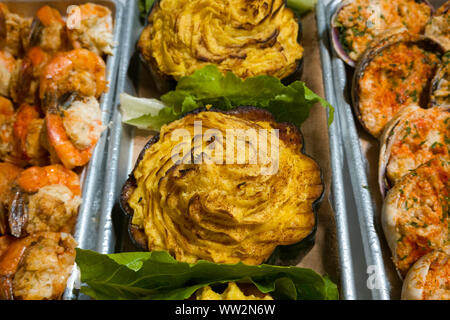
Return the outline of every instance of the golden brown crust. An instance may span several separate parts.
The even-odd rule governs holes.
[[[197,3],[189,2],[174,2],[170,0],[155,1],[148,19],[148,24],[144,29],[137,45],[141,59],[149,69],[160,92],[166,91],[177,80],[192,73],[206,64],[215,64],[224,73],[230,71],[243,78],[261,74],[271,75],[287,80],[291,75],[300,73],[302,68],[301,26],[299,18],[290,9],[285,8],[285,0],[255,1],[251,3],[247,1],[215,2],[205,5],[206,0],[197,0]],[[271,63],[266,63],[263,59],[270,59]],[[234,34],[228,38],[228,32]],[[206,23],[208,28],[201,27]],[[197,30],[191,34],[192,29]]]
[[[295,175],[300,174],[301,179],[308,179],[313,185],[308,188],[308,183],[299,189],[293,191],[298,194],[298,199],[304,199],[298,203],[297,212],[303,212],[308,215],[307,212],[311,212],[313,218],[311,228],[306,234],[302,235],[298,228],[301,223],[311,224],[308,218],[297,220],[299,216],[294,216],[291,227],[284,229],[281,223],[276,231],[269,228],[262,233],[255,236],[264,238],[260,244],[250,248],[243,249],[239,243],[244,240],[249,231],[245,231],[245,225],[240,225],[240,218],[236,218],[234,209],[233,209],[226,202],[221,202],[216,198],[208,200],[193,194],[189,201],[187,209],[181,209],[176,203],[182,201],[178,204],[182,207],[185,200],[181,200],[183,192],[175,185],[180,183],[184,186],[192,185],[193,182],[186,182],[197,176],[204,180],[209,178],[204,176],[212,168],[207,166],[187,165],[177,165],[171,166],[167,164],[163,164],[165,169],[159,169],[157,174],[160,175],[160,170],[164,170],[165,174],[155,179],[160,179],[157,185],[160,192],[167,193],[167,202],[169,206],[173,205],[183,212],[187,210],[186,216],[177,218],[169,214],[166,219],[174,219],[174,225],[170,224],[169,229],[176,228],[171,231],[181,235],[183,243],[187,242],[188,247],[193,245],[199,241],[209,241],[208,239],[216,239],[211,241],[236,246],[237,250],[234,257],[218,257],[214,258],[215,254],[210,252],[212,256],[207,253],[199,258],[213,260],[217,259],[223,262],[232,261],[245,261],[248,263],[260,263],[266,260],[277,245],[286,245],[296,243],[315,230],[315,219],[312,207],[315,207],[314,201],[321,197],[323,190],[321,179],[320,170],[314,162],[300,153],[302,145],[302,138],[300,132],[295,126],[286,123],[281,124],[276,122],[271,114],[265,110],[252,107],[241,107],[230,111],[210,110],[206,112],[203,110],[197,110],[183,117],[182,119],[188,119],[189,123],[198,118],[206,120],[208,112],[219,113],[246,121],[237,123],[256,123],[260,124],[265,123],[264,127],[268,127],[279,130],[279,138],[283,143],[283,149],[292,151],[284,151],[300,157],[296,161],[301,158],[309,164],[305,164],[305,168],[303,173],[288,173],[289,171],[277,173],[277,179],[288,182],[291,178],[291,174]],[[122,189],[121,198],[121,205],[130,218],[129,232],[136,245],[144,249],[149,249],[147,244],[150,240],[147,235],[149,230],[145,231],[143,225],[137,225],[133,223],[134,215],[134,207],[141,204],[142,198],[135,193],[138,188],[136,177],[137,171],[141,172],[146,165],[142,162],[149,157],[153,157],[158,150],[151,147],[156,143],[166,143],[168,132],[173,132],[175,127],[168,125],[168,127],[163,129],[165,141],[159,142],[159,135],[153,137],[145,147],[138,158],[135,168]],[[265,218],[261,218],[256,215],[254,219],[255,228],[260,224],[259,219],[270,221],[270,215]],[[222,121],[228,121],[226,117],[213,117],[216,125]],[[176,255],[169,244],[168,248],[162,248]],[[219,201],[218,206],[215,210],[212,201],[215,201]],[[243,229],[232,236],[234,228]],[[242,182],[238,179],[233,183],[238,184],[238,189]],[[218,179],[214,177],[215,181],[220,180],[226,181],[225,176]],[[298,185],[302,186],[304,182],[298,180]],[[181,261],[183,258],[183,253],[179,252]],[[247,256],[249,250],[252,252],[251,257]],[[161,161],[165,162],[163,159],[166,155],[161,155]],[[195,255],[185,259],[195,259]],[[184,232],[184,228],[190,230],[188,233]],[[314,181],[319,182],[317,189]],[[183,123],[178,120],[177,125]],[[219,190],[223,187],[215,186]],[[297,199],[297,197],[289,197],[292,199]],[[209,249],[206,251],[214,251],[214,249]],[[216,174],[222,169],[217,169]],[[285,192],[280,190],[279,194]],[[151,148],[151,153],[147,154]],[[161,217],[165,217],[163,212]],[[188,235],[191,231],[193,235]],[[152,248],[151,249],[156,250],[159,248]],[[269,192],[267,190],[260,192]],[[176,195],[180,192],[179,197]],[[281,209],[280,214],[284,211]],[[140,172],[137,176],[141,176]],[[198,237],[198,240],[193,239]],[[231,178],[231,181],[235,178]],[[198,191],[202,194],[202,191]],[[233,210],[230,212],[226,211]]]
[[[424,36],[402,32],[390,36],[370,46],[358,62],[354,74],[352,88],[353,109],[359,121],[365,130],[377,138],[381,135],[383,128],[394,115],[403,108],[414,102],[423,107],[427,107],[429,100],[429,89],[435,70],[432,64],[444,53],[443,48],[433,40]],[[416,63],[421,73],[420,75],[408,74],[407,83],[395,86],[397,80],[403,81],[402,74],[408,67],[403,60]],[[391,57],[387,57],[386,51],[396,55],[399,61],[398,65],[393,62],[389,63]],[[409,61],[412,54],[416,54],[418,59],[424,55],[424,60]],[[382,58],[386,61],[382,67],[374,62]],[[383,73],[393,68],[389,76]],[[402,55],[401,49],[406,50],[406,55]],[[384,95],[378,85],[384,89]],[[372,67],[372,73],[367,71]],[[407,87],[413,84],[417,87]],[[362,81],[368,82],[365,86]],[[376,88],[371,88],[376,85]]]
[[[393,255],[393,259],[401,275],[405,276],[411,266],[422,256],[433,250],[441,248],[445,245],[448,237],[448,200],[450,189],[449,179],[450,175],[448,159],[436,158],[424,164],[404,177],[389,192],[384,202],[382,221],[384,230]]]

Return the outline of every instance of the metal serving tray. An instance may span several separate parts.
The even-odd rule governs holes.
[[[401,283],[396,274],[394,266],[390,258],[390,252],[386,244],[380,224],[381,197],[378,193],[378,189],[374,175],[377,166],[378,148],[377,142],[368,138],[356,121],[351,108],[349,91],[351,84],[352,69],[346,66],[331,47],[331,18],[341,1],[337,0],[319,0],[317,7],[317,19],[321,49],[321,54],[326,94],[327,98],[336,108],[338,133],[342,140],[336,143],[343,146],[347,168],[351,168],[348,172],[345,165],[333,166],[333,193],[343,185],[352,187],[348,191],[352,193],[357,213],[351,211],[343,212],[336,210],[336,216],[340,248],[343,288],[347,282],[357,284],[361,280],[358,273],[345,272],[351,263],[363,259],[358,265],[364,264],[375,273],[377,280],[375,287],[370,290],[366,287],[357,291],[357,295],[347,298],[354,298],[361,299],[360,294],[366,295],[368,289],[372,299],[398,299],[401,288]],[[364,254],[360,256],[352,249],[349,253],[347,245],[348,235],[351,239],[350,247],[356,245],[359,237],[362,242]],[[359,235],[349,234],[344,230],[351,228],[351,224],[358,224],[360,229]],[[430,1],[437,8],[443,4],[442,0]],[[339,177],[335,170],[344,172],[343,177]],[[331,145],[331,151],[343,148]],[[332,136],[333,128],[330,128],[330,140]],[[368,149],[367,147],[376,149],[375,152]],[[368,143],[362,143],[361,140],[368,140]],[[344,217],[339,217],[342,212]]]
[[[123,42],[121,42],[121,57],[116,88],[117,93],[115,99],[109,134],[108,154],[100,217],[100,227],[98,231],[97,251],[103,253],[119,252],[131,248],[127,230],[127,225],[124,215],[117,202],[122,187],[134,165],[134,151],[133,140],[136,128],[126,125],[122,125],[119,107],[119,94],[123,92],[136,95],[136,85],[133,81],[139,71],[139,62],[135,50],[135,44],[142,29],[139,19],[139,12],[136,0],[127,3],[123,33]],[[338,236],[341,249],[342,283],[342,297],[348,299],[356,298],[356,291],[352,276],[354,271],[365,272],[365,268],[354,268],[350,251],[350,230],[347,226],[345,214],[346,210],[352,210],[352,207],[346,207],[347,203],[352,203],[345,198],[342,173],[343,157],[343,149],[340,143],[340,133],[337,120],[329,130],[331,148],[333,176],[333,204],[337,214],[339,229]],[[362,247],[358,250],[363,252]],[[335,100],[330,100],[333,104]]]
[[[334,106],[336,110],[335,124],[337,129],[330,127],[330,136],[339,135],[340,137],[331,142],[331,150],[340,149],[341,153],[332,154],[333,168],[333,194],[345,186],[348,199],[349,185],[353,190],[353,202],[355,211],[345,210],[340,211],[335,208],[339,241],[340,259],[342,271],[342,285],[357,285],[359,290],[352,292],[343,291],[347,299],[389,299],[389,285],[385,271],[379,238],[376,228],[376,216],[370,192],[366,186],[368,186],[365,160],[361,150],[359,139],[351,107],[348,103],[347,89],[348,85],[346,72],[344,63],[339,59],[332,48],[330,41],[330,25],[331,17],[340,1],[320,0],[317,6],[317,19],[326,97]],[[376,271],[378,280],[376,287],[371,290],[367,287],[367,272],[371,266]],[[366,265],[366,270],[360,270],[356,273],[349,268],[356,263],[361,268]],[[362,243],[363,252],[352,249]],[[351,233],[351,226],[359,225],[359,232],[354,227]],[[346,159],[346,166],[342,163]]]
[[[327,99],[336,109],[336,119],[329,129],[332,177],[332,188],[331,199],[336,218],[341,278],[341,298],[346,299],[389,299],[389,284],[386,279],[378,236],[374,224],[374,212],[369,193],[360,188],[351,188],[352,185],[367,185],[364,179],[365,175],[364,161],[359,146],[359,141],[350,107],[343,105],[343,94],[336,94],[337,88],[345,88],[346,78],[344,66],[330,48],[328,32],[329,28],[329,13],[328,6],[332,0],[319,0],[317,7],[317,21],[325,88]],[[122,125],[119,109],[119,95],[122,91],[136,96],[134,79],[139,70],[134,48],[142,28],[139,22],[139,12],[136,1],[127,1],[122,37],[120,63],[110,126],[108,136],[107,164],[105,170],[103,194],[99,215],[100,219],[95,250],[102,253],[118,252],[130,247],[125,218],[117,202],[122,186],[134,164],[133,138],[136,130],[130,126]],[[374,265],[378,272],[378,289],[370,290],[367,285],[368,275],[368,267]],[[352,158],[346,159],[346,155],[353,155],[352,148],[359,159],[359,163]],[[337,73],[335,69],[339,62],[343,73]],[[350,115],[344,113],[347,107]],[[348,126],[347,121],[351,121],[352,125]],[[353,133],[349,139],[349,132]]]
[[[126,92],[132,95],[136,95],[135,87],[129,73],[137,72],[138,66],[133,67],[135,44],[143,27],[139,24],[139,11],[136,0],[126,1],[127,3],[124,19],[123,34],[121,44],[121,52],[116,89],[116,94],[112,111],[111,124],[108,134],[107,165],[105,171],[105,176],[104,185],[100,215],[99,227],[95,251],[102,253],[109,253],[122,251],[124,244],[129,240],[127,236],[127,224],[123,213],[117,201],[121,191],[122,186],[125,182],[131,169],[134,165],[133,160],[133,146],[134,128],[126,125],[122,125],[119,107],[120,103],[120,93]]]
[[[104,171],[105,147],[107,139],[107,132],[104,132],[99,140],[89,163],[83,170],[81,175],[82,191],[82,203],[79,209],[78,217],[75,229],[74,237],[78,244],[78,247],[85,249],[95,249],[97,238],[97,231],[100,219],[100,209],[102,189],[102,182],[104,179]],[[12,12],[20,14],[24,16],[33,16],[36,11],[43,5],[49,5],[57,9],[63,14],[66,12],[68,6],[90,2],[100,4],[109,8],[112,12],[114,19],[114,43],[116,44],[113,50],[113,55],[107,58],[107,80],[109,84],[109,89],[107,93],[103,94],[100,102],[100,106],[102,111],[102,120],[104,124],[109,124],[111,117],[111,110],[114,99],[116,81],[119,61],[120,49],[119,39],[121,34],[124,10],[123,7],[123,1],[115,0],[92,0],[88,1],[72,0],[47,1],[35,0],[16,0],[14,1],[3,1]],[[75,268],[68,282],[67,286],[63,299],[74,299],[73,291],[78,275]]]

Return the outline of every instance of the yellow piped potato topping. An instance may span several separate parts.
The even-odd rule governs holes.
[[[198,290],[195,294],[195,299],[198,300],[273,300],[270,294],[264,294],[259,291],[254,285],[245,284],[246,288],[242,288],[243,284],[238,284],[235,282],[229,282],[226,289],[221,293],[215,291],[209,286],[204,287]],[[251,292],[245,292],[249,290]]]
[[[128,193],[126,184],[122,196],[133,212],[132,224],[143,230],[149,250],[168,250],[177,260],[192,263],[201,259],[221,263],[236,263],[240,261],[254,266],[267,260],[278,245],[288,245],[300,242],[311,233],[316,223],[312,205],[320,198],[323,191],[320,169],[316,162],[301,153],[301,135],[295,127],[276,123],[272,118],[265,119],[251,116],[252,112],[228,113],[206,111],[189,115],[162,127],[158,141],[150,145],[139,160],[133,174],[136,183],[129,196],[123,196]],[[269,131],[279,127],[279,157],[269,156],[266,162],[251,163],[249,155],[242,163],[229,164],[230,155],[229,129],[247,130],[255,129],[257,140],[266,139],[259,129],[265,129]],[[202,142],[202,151],[197,147],[189,148],[185,156],[194,159],[202,152],[204,159],[212,159],[217,151],[208,151],[213,142],[223,140],[225,152],[218,159],[223,159],[223,164],[202,162],[197,164],[174,163],[171,157],[172,150],[181,141],[172,141],[172,133],[178,129],[183,129],[194,137],[194,121],[202,121],[202,134],[211,129],[220,131],[223,138],[208,139]],[[255,148],[254,141],[242,134],[236,138],[251,149]],[[238,141],[231,150],[231,156],[238,160]],[[272,139],[268,138],[268,150],[274,147]],[[271,172],[274,165],[278,168]]]
[[[208,64],[214,64],[223,72],[231,71],[241,78],[246,78],[262,74],[274,76],[283,79],[296,71],[298,62],[303,57],[303,47],[298,43],[299,23],[292,10],[285,7],[284,0],[262,0],[256,1],[234,0],[160,0],[149,16],[148,25],[142,33],[138,44],[142,57],[155,67],[160,74],[173,77],[177,80],[190,74]]]

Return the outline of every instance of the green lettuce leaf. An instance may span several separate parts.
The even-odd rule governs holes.
[[[95,299],[137,299],[180,300],[187,299],[199,289],[205,286],[233,281],[252,283],[263,293],[270,293],[275,299],[286,299],[333,300],[338,299],[338,291],[336,285],[326,276],[322,277],[311,269],[265,265],[251,266],[240,263],[232,265],[214,263],[206,261],[200,261],[194,264],[190,264],[177,261],[164,251],[146,252],[132,252],[104,255],[93,251],[77,249],[76,262],[81,272],[81,280],[84,284],[81,288],[81,292]]]
[[[303,15],[307,13],[313,9],[317,2],[317,0],[287,0],[287,6],[295,11],[300,15]]]
[[[329,124],[333,122],[334,109],[328,102],[306,87],[304,82],[296,81],[288,86],[283,85],[280,80],[274,77],[262,75],[253,77],[243,80],[230,72],[224,75],[213,65],[208,65],[189,76],[181,78],[177,85],[176,90],[169,92],[161,97],[161,101],[166,105],[155,114],[149,105],[149,111],[145,113],[141,111],[135,118],[127,119],[126,123],[153,130],[159,130],[161,125],[170,122],[191,111],[209,105],[225,110],[229,110],[239,106],[252,106],[264,108],[270,111],[278,122],[290,122],[300,127],[303,122],[307,119],[311,108],[317,103],[329,109]],[[129,99],[122,99],[121,103],[122,113],[135,108],[134,102]]]
[[[138,6],[140,14],[140,17],[142,21],[145,21],[150,10],[155,0],[139,0],[138,2]]]

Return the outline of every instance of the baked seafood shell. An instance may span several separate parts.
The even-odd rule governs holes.
[[[448,160],[436,158],[426,163],[407,175],[389,191],[383,205],[382,216],[382,226],[389,246],[391,250],[394,262],[401,277],[405,276],[412,265],[423,256],[432,251],[444,247],[448,239],[448,215],[450,188],[450,164]]]
[[[355,69],[351,93],[352,93],[353,106],[354,112],[364,129],[374,137],[379,138],[388,122],[403,108],[412,104],[417,104],[422,107],[428,107],[430,99],[429,90],[432,80],[444,54],[443,48],[437,43],[431,39],[423,36],[406,32],[402,32],[390,36],[372,45],[364,54],[359,61]]]
[[[401,110],[387,125],[380,140],[381,144],[379,162],[378,180],[381,194],[384,196],[386,192],[412,170],[429,161],[436,157],[440,157],[444,159],[450,160],[448,145],[448,137],[450,137],[450,107],[424,109],[415,105],[411,105]]]
[[[332,44],[336,52],[341,59],[350,66],[354,68],[365,49],[370,46],[371,41],[376,42],[384,37],[405,29],[418,34],[423,32],[433,10],[433,6],[427,0],[383,0],[379,1],[363,0],[344,0],[337,8],[331,19]],[[408,9],[416,13],[414,15],[408,14]],[[344,16],[348,18],[342,21]]]

